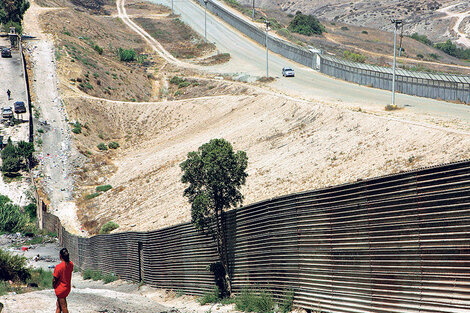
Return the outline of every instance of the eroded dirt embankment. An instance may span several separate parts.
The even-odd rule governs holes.
[[[95,152],[95,157],[109,167],[88,165],[82,169],[83,195],[94,192],[93,188],[99,184],[111,184],[114,188],[92,200],[83,201],[80,213],[83,221],[97,221],[95,227],[111,219],[121,225],[120,230],[150,230],[190,220],[190,207],[183,195],[183,186],[180,182],[181,172],[179,166],[189,151],[193,151],[210,139],[223,137],[233,143],[235,149],[246,151],[249,158],[247,185],[243,188],[246,204],[276,196],[397,172],[409,169],[468,158],[470,139],[468,133],[452,131],[437,127],[372,115],[368,113],[343,110],[325,104],[295,100],[271,94],[256,94],[252,92],[242,96],[227,96],[160,103],[127,103],[81,100],[69,101],[69,113],[90,121],[99,119],[106,122],[102,131],[111,134],[122,145],[119,149],[106,152]],[[93,107],[92,114],[86,113]]]

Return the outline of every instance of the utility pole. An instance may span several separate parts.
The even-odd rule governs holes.
[[[404,28],[404,24],[402,24],[401,27],[400,39],[399,50],[399,57],[401,57],[402,48],[403,34]]]
[[[252,11],[252,18],[254,21],[255,17],[255,0],[253,0]]]
[[[395,89],[396,71],[396,45],[397,31],[400,24],[402,24],[402,20],[400,20],[392,19],[391,21],[394,25],[394,48],[393,67],[392,87],[392,105],[395,105]]]
[[[174,0],[171,0],[171,15],[174,15]]]
[[[269,57],[268,40],[268,34],[269,26],[270,22],[266,19],[265,21],[266,27],[266,43],[265,41],[266,49],[266,78],[270,77],[269,76]]]
[[[204,19],[205,17],[204,25],[205,23],[204,28],[204,34],[205,42],[207,42],[207,6],[208,0],[204,0],[205,8],[205,16]]]

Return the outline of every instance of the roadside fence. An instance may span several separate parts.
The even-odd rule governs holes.
[[[324,74],[359,84],[381,89],[392,90],[392,69],[390,68],[345,61],[335,57],[321,54],[321,50],[313,49],[308,49],[269,35],[268,40],[268,48],[272,51],[305,66],[318,70]],[[396,91],[406,94],[450,101],[459,101],[465,103],[470,103],[470,76],[409,71],[397,68]],[[264,31],[226,9],[215,1],[208,0],[207,9],[227,23],[264,47],[266,43],[266,35]],[[205,5],[203,0],[196,0],[201,6]]]

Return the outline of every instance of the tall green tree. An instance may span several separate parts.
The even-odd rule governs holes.
[[[15,26],[20,33],[21,31],[21,23],[23,19],[24,14],[30,6],[29,0],[0,0],[0,22],[6,29],[10,26]]]
[[[14,22],[21,23],[24,14],[30,5],[29,1],[25,0],[2,0],[0,3],[0,23],[5,24],[9,22]]]
[[[231,282],[224,223],[224,212],[228,209],[242,203],[244,197],[240,191],[241,186],[245,184],[248,175],[245,171],[247,167],[247,154],[243,151],[234,152],[232,145],[224,139],[214,139],[199,147],[197,151],[189,152],[186,160],[180,164],[183,173],[181,181],[187,185],[184,194],[191,204],[191,210],[192,222],[198,230],[210,235],[216,243],[218,256],[224,271],[223,287],[222,296],[231,295]]]

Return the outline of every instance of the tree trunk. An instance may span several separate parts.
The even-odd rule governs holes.
[[[227,251],[225,234],[223,221],[224,215],[222,210],[220,210],[220,215],[218,209],[215,210],[216,215],[217,243],[217,250],[220,261],[223,267],[225,272],[224,281],[225,290],[226,294],[230,297],[232,292],[231,279],[229,272],[228,255]]]

